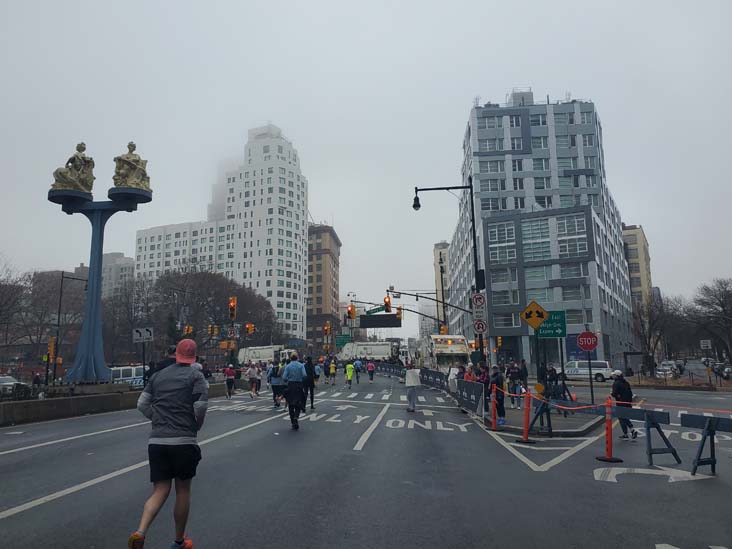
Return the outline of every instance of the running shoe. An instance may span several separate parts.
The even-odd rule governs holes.
[[[194,549],[193,542],[189,539],[185,539],[182,544],[179,544],[175,541],[172,542],[171,547],[170,549]]]
[[[629,436],[626,434],[624,434],[619,436],[620,439],[629,439]]]
[[[632,439],[637,439],[638,435],[638,431],[634,429],[633,429],[631,433]]]
[[[143,549],[144,545],[145,535],[138,531],[135,531],[128,539],[128,549]]]

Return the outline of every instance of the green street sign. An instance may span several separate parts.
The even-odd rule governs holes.
[[[538,338],[562,338],[566,337],[566,320],[565,311],[549,311],[549,316],[540,326],[537,331]]]
[[[341,348],[351,341],[351,336],[348,334],[339,334],[341,335],[336,335],[335,340],[336,349],[337,348]]]
[[[384,312],[385,308],[382,304],[381,306],[377,306],[373,308],[367,310],[366,313],[368,315],[374,314],[380,312]]]

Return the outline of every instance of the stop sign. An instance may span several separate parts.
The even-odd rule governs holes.
[[[593,350],[597,347],[598,343],[598,338],[596,334],[590,331],[586,331],[581,333],[577,336],[577,343],[579,348],[585,351],[589,352]]]

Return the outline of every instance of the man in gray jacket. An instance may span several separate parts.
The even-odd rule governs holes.
[[[139,398],[137,409],[153,422],[148,448],[150,471],[150,479],[153,484],[153,492],[145,504],[138,529],[128,539],[128,549],[140,549],[144,547],[145,533],[169,496],[173,479],[175,479],[176,499],[174,508],[175,536],[173,547],[192,548],[192,542],[184,537],[190,505],[191,483],[202,455],[197,442],[197,433],[203,425],[208,401],[208,386],[201,371],[190,367],[196,361],[196,343],[188,338],[179,342],[176,348],[176,363],[156,372]]]

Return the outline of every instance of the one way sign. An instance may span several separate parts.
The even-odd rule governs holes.
[[[132,334],[132,339],[133,343],[141,343],[153,341],[154,337],[153,328],[148,327],[146,328],[137,328],[133,329]]]

